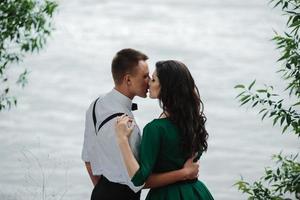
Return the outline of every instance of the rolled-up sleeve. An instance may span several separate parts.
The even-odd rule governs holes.
[[[160,129],[155,124],[151,122],[151,123],[147,124],[143,130],[143,134],[141,143],[140,148],[140,156],[139,163],[140,167],[139,169],[132,178],[131,180],[135,186],[138,186],[143,185],[152,172],[153,168],[155,164],[160,151],[161,137]]]

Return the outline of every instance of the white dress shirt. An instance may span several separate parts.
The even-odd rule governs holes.
[[[100,96],[95,105],[95,112],[97,121],[96,126],[97,132],[95,129],[93,121],[93,111],[94,101],[90,106],[86,113],[86,117],[84,139],[82,153],[82,160],[86,162],[90,162],[93,174],[96,175],[102,175],[112,182],[128,185],[135,192],[139,191],[143,186],[137,187],[133,185],[129,176],[121,153],[117,141],[115,129],[116,118],[111,119],[98,130],[101,123],[110,116],[116,113],[124,113],[131,117],[134,117],[131,111],[132,101],[126,96],[114,89],[104,96]],[[141,135],[138,126],[135,127],[129,139],[129,143],[135,157],[138,161],[138,152],[141,139]]]

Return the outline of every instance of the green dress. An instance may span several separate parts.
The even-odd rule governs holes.
[[[144,129],[140,149],[140,157],[139,161],[140,167],[131,180],[135,186],[143,185],[151,173],[161,173],[181,169],[186,161],[184,158],[180,143],[180,139],[178,130],[175,125],[170,122],[166,117],[162,119],[156,119],[146,125]],[[194,181],[190,181],[180,182],[157,188],[150,189],[150,190],[145,200],[192,200],[196,199],[203,200],[213,200],[213,198],[206,186],[201,181],[198,180]]]

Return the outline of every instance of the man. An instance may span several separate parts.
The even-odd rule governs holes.
[[[112,62],[112,74],[115,85],[114,89],[105,95],[100,97],[91,104],[86,114],[86,119],[83,148],[82,153],[82,158],[86,165],[86,168],[95,187],[91,196],[91,200],[116,200],[120,199],[125,200],[138,200],[140,197],[140,192],[141,187],[158,187],[184,180],[197,178],[199,164],[192,162],[192,158],[187,161],[182,169],[170,172],[159,174],[152,174],[147,180],[146,185],[139,187],[135,187],[130,179],[116,140],[115,126],[116,118],[124,113],[133,118],[132,109],[136,108],[136,104],[132,104],[132,100],[135,96],[146,97],[148,89],[149,75],[148,66],[146,62],[148,58],[146,55],[133,49],[123,49],[117,53]],[[141,139],[140,129],[136,126],[129,139],[132,150],[138,161],[138,150]]]

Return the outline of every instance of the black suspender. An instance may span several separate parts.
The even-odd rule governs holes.
[[[96,126],[97,122],[95,110],[96,104],[99,98],[97,98],[94,103],[93,108],[93,113],[92,111],[93,119],[93,120],[96,136],[97,134],[101,128],[103,126],[109,121],[114,118],[118,116],[120,116],[126,113],[116,113],[111,115],[101,122],[101,123],[98,129],[97,128]]]
[[[113,114],[106,118],[100,125],[98,129],[98,132],[102,126],[109,121],[114,118],[120,116],[124,114],[125,113],[116,113],[114,114]],[[96,133],[97,135],[97,132]]]
[[[99,96],[95,101],[93,107],[93,112],[92,113],[94,126],[96,134],[97,134],[96,124],[97,122],[95,111],[96,104],[99,98]]]

